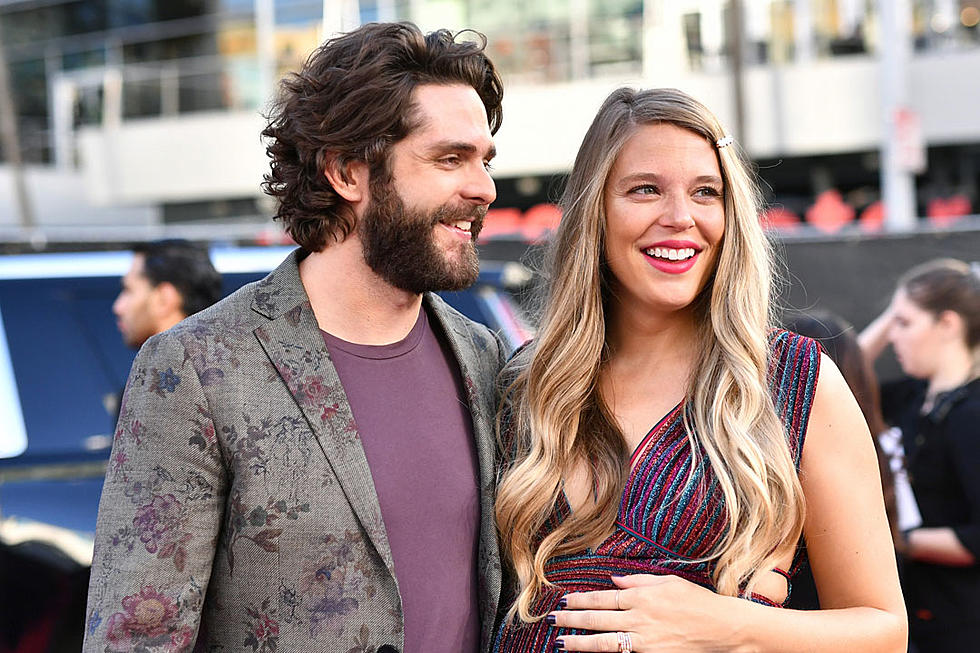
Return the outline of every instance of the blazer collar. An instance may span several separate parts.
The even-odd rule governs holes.
[[[299,272],[299,263],[307,254],[302,248],[298,248],[288,255],[277,268],[255,285],[251,306],[256,312],[270,319],[274,320],[302,305],[309,303],[309,299],[300,279]]]

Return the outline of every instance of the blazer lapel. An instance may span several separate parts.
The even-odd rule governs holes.
[[[371,471],[360,440],[348,400],[319,330],[313,311],[299,277],[299,249],[256,286],[252,309],[270,318],[269,323],[254,330],[258,340],[312,429],[351,506],[389,571],[394,576],[394,564]]]
[[[461,376],[466,392],[472,419],[480,472],[481,494],[482,500],[486,486],[492,487],[495,482],[495,449],[491,423],[487,418],[485,402],[478,391],[478,384],[488,383],[492,384],[494,380],[484,378],[487,374],[479,360],[477,347],[470,334],[471,328],[440,299],[433,295],[426,294],[426,301],[442,327],[459,366]]]

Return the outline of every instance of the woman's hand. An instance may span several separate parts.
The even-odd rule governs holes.
[[[857,335],[858,344],[867,360],[872,364],[881,354],[887,346],[890,329],[895,317],[895,300],[893,296],[885,310],[879,315]]]
[[[640,653],[651,651],[663,652],[676,651],[718,650],[724,646],[733,646],[737,640],[735,628],[726,624],[725,609],[726,598],[680,577],[668,575],[612,576],[613,583],[620,589],[567,594],[565,608],[552,613],[555,626],[595,631],[593,635],[562,635],[560,651],[614,651],[630,650]],[[621,648],[618,632],[629,634],[630,649]]]

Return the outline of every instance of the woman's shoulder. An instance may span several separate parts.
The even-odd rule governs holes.
[[[498,439],[499,454],[505,465],[514,462],[526,441],[522,441],[517,422],[520,410],[516,400],[518,378],[522,370],[526,367],[533,348],[533,340],[529,340],[515,350],[499,374],[496,381],[496,393],[498,410],[496,424]],[[526,440],[527,434],[523,434]]]
[[[820,344],[816,339],[802,335],[784,328],[777,327],[773,327],[768,330],[767,334],[770,348],[773,352],[784,350],[807,350],[813,348],[820,349]]]
[[[947,393],[938,400],[936,405],[929,415],[929,419],[937,423],[946,423],[951,436],[965,439],[974,447],[976,442],[976,426],[980,421],[980,377],[958,388]]]
[[[964,387],[966,391],[966,401],[980,403],[980,376],[967,383]]]
[[[510,391],[513,385],[523,368],[527,366],[531,354],[533,349],[534,340],[528,340],[514,350],[499,373],[496,381],[498,402],[506,402],[510,400]]]
[[[769,351],[769,371],[770,377],[783,383],[797,379],[802,376],[808,378],[814,385],[819,371],[820,356],[823,351],[818,341],[812,338],[781,328],[773,328],[768,331]]]
[[[770,329],[769,336],[770,357],[768,375],[773,404],[777,414],[784,426],[797,468],[800,464],[803,447],[814,399],[820,367],[821,348],[817,341],[784,329]]]

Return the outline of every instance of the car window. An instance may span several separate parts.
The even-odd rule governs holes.
[[[6,348],[0,356],[6,357],[15,382],[8,388],[3,403],[20,400],[20,425],[15,409],[8,410],[4,417],[5,427],[21,428],[29,434],[25,455],[33,459],[50,460],[107,449],[111,442],[116,398],[124,385],[134,354],[120,340],[111,311],[111,305],[119,289],[119,279],[112,277],[73,277],[53,279],[11,279],[0,281],[0,307]]]

